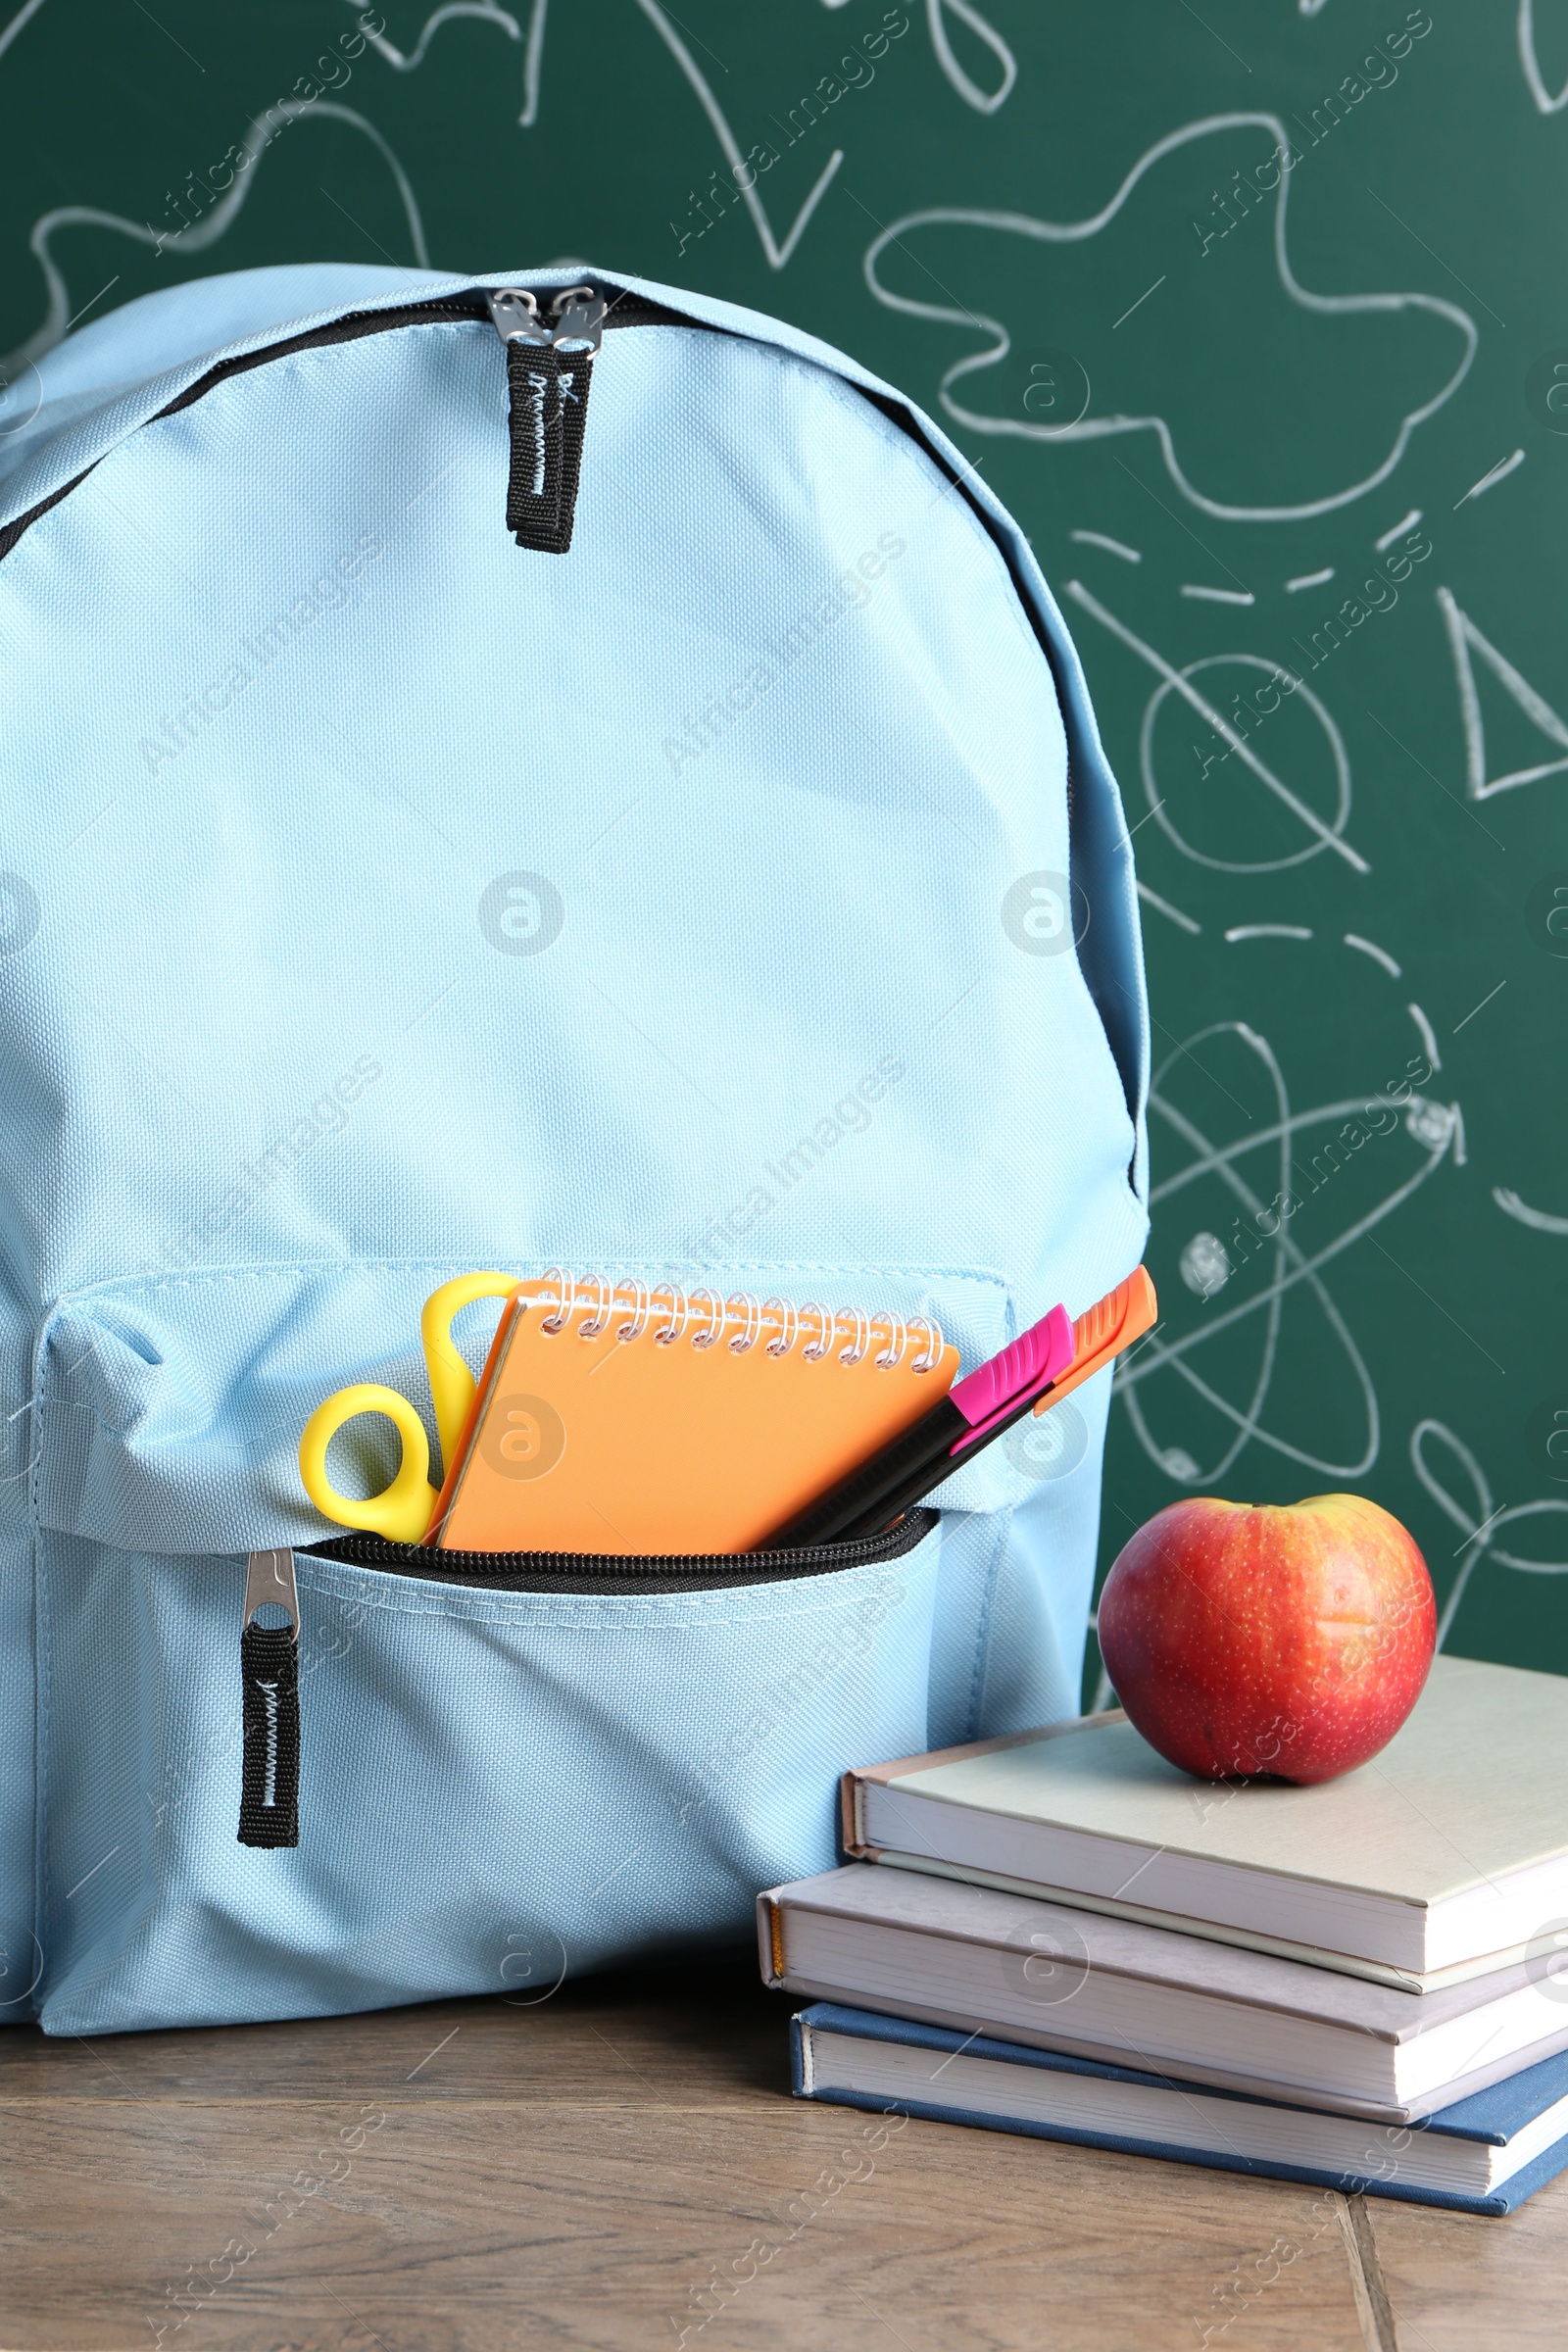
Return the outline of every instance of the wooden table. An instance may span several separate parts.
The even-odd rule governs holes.
[[[484,2352],[538,2343],[606,2348],[905,2347],[910,2352],[1050,2346],[1053,2352],[1197,2352],[1204,2339],[1227,2352],[1311,2347],[1311,2352],[1476,2352],[1568,2341],[1568,2180],[1508,2220],[1482,2220],[911,2120],[877,2146],[877,2120],[788,2096],[785,1998],[765,1992],[743,1955],[695,1970],[586,1981],[529,2007],[489,1999],[245,2029],[49,2041],[30,2028],[0,2033],[0,2176],[5,2195],[0,2352]]]

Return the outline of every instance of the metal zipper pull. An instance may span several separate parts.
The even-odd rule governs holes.
[[[244,1625],[249,1627],[259,1607],[270,1602],[280,1605],[288,1614],[293,1638],[297,1640],[300,1624],[293,1550],[285,1548],[254,1551],[249,1554],[244,1608]]]
[[[552,341],[551,330],[539,317],[536,297],[527,289],[504,288],[493,291],[487,296],[492,320],[504,344],[519,341],[528,344],[546,346]]]
[[[556,347],[584,351],[590,358],[600,351],[607,305],[591,285],[579,285],[557,292],[551,303],[553,325],[552,338]]]
[[[298,1652],[300,1621],[293,1552],[289,1547],[253,1551],[248,1560],[241,1641],[243,1751],[239,1841],[253,1847],[296,1846],[299,1842],[298,1810],[300,1733],[298,1690]],[[284,1609],[290,1622],[279,1628],[256,1623],[259,1610],[270,1602]]]
[[[606,304],[592,285],[564,288],[553,298],[549,322],[540,317],[537,299],[526,288],[499,288],[488,296],[490,314],[506,352],[510,401],[510,463],[506,520],[519,546],[540,552],[566,553],[570,548],[593,361],[601,346]]]

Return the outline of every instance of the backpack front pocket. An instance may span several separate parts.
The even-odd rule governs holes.
[[[290,1264],[124,1281],[62,1309],[41,1338],[32,1432],[37,1586],[40,2013],[47,2031],[84,2033],[318,2014],[488,1990],[520,1999],[599,1964],[746,1936],[756,1890],[833,1864],[836,1775],[851,1762],[921,1751],[927,1741],[940,1534],[931,1512],[869,1544],[703,1557],[466,1554],[321,1532],[296,1467],[300,1429],[336,1381],[374,1374],[431,1412],[417,1342],[420,1302],[464,1261],[364,1261],[352,1268]],[[938,1307],[976,1354],[995,1351],[1004,1297],[976,1278]],[[243,1674],[250,1552],[268,1547],[299,1624],[268,1601]],[[391,1425],[368,1418],[355,1425],[354,1469],[373,1494],[397,1467]],[[959,1472],[943,1496],[984,1513],[996,1463]],[[919,1309],[912,1279],[881,1276],[874,1286]]]
[[[847,1763],[924,1747],[938,1534],[924,1513],[894,1537],[842,1548],[854,1564],[754,1582],[767,1554],[703,1564],[602,1560],[598,1577],[514,1567],[545,1589],[504,1589],[492,1574],[459,1582],[298,1550],[301,1844],[266,1851],[235,1838],[243,1745],[237,1641],[246,1577],[245,1558],[122,1551],[79,1537],[47,1534],[44,1624],[44,2030],[84,2033],[318,2014],[485,1990],[533,2001],[569,1976],[609,1962],[744,1937],[757,1888],[832,1866],[837,1774]]]

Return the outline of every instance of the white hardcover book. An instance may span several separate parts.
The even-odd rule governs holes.
[[[1277,1781],[1202,1783],[1161,1759],[1119,1711],[928,1756],[856,1770],[845,1777],[845,1847],[856,1856],[1026,1891],[1219,1940],[1228,1940],[1423,1991],[1514,1962],[1551,1964],[1554,1926],[1568,1910],[1568,1678],[1440,1656],[1410,1717],[1379,1756],[1338,1779],[1303,1788]]]

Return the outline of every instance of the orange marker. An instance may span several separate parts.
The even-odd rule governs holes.
[[[1041,1415],[1152,1328],[1157,1317],[1157,1302],[1153,1285],[1145,1267],[1141,1264],[1129,1277],[1073,1323],[1074,1352],[1068,1368],[1056,1379],[1032,1409]]]

